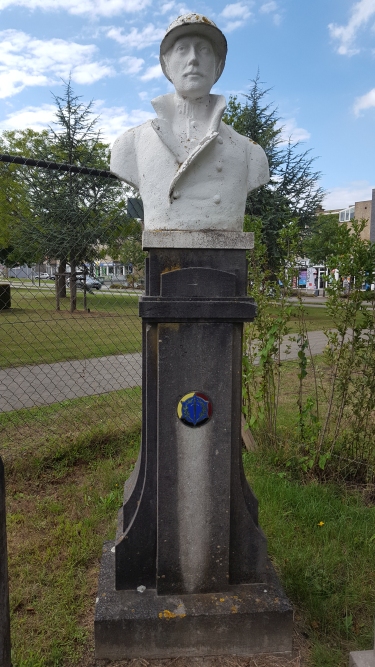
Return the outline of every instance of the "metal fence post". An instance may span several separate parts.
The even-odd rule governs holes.
[[[10,630],[9,598],[8,579],[7,552],[6,519],[5,490],[5,479],[3,462],[0,456],[0,667],[11,667],[11,653]]]

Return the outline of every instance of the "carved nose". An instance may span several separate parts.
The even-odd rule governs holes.
[[[195,51],[192,51],[189,58],[188,63],[191,64],[197,65],[199,61],[197,55]]]

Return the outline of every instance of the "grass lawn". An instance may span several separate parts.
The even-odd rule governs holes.
[[[78,311],[71,315],[69,311],[69,299],[62,300],[60,313],[55,311],[54,285],[42,290],[35,287],[12,289],[12,309],[0,312],[0,368],[5,368],[29,364],[46,363],[136,352],[141,350],[141,323],[138,313],[138,295],[124,293],[118,294],[102,291],[87,295],[89,313],[83,312],[83,294],[78,292]],[[319,308],[306,306],[306,317],[308,330],[319,330],[333,325],[324,306]],[[290,322],[290,333],[297,332],[297,320],[293,317]],[[277,306],[270,305],[270,311],[277,316]]]
[[[135,464],[139,444],[140,422],[140,392],[139,388],[96,397],[89,397],[41,408],[0,415],[0,450],[7,472],[8,541],[10,572],[13,667],[89,667],[93,665],[93,618],[100,555],[103,541],[114,537],[117,509],[121,504],[123,484]],[[375,584],[373,573],[375,558],[375,496],[360,489],[351,490],[339,485],[302,484],[285,476],[285,472],[270,463],[270,457],[259,453],[244,453],[245,470],[260,503],[260,522],[268,538],[269,552],[296,611],[296,624],[307,640],[306,663],[309,667],[347,667],[349,650],[369,649],[373,645],[372,622],[375,601]]]
[[[311,648],[308,664],[314,667],[346,667],[348,663],[348,653],[352,650],[370,650],[373,646],[373,618],[375,603],[375,581],[373,575],[375,556],[375,494],[364,493],[363,489],[351,490],[339,485],[324,485],[313,482],[304,484],[288,479],[278,470],[267,464],[261,454],[246,453],[244,457],[247,476],[260,502],[260,523],[267,536],[269,552],[281,577],[282,583],[296,610],[296,620],[307,637]]]
[[[102,396],[79,399],[41,408],[0,415],[0,450],[7,472],[8,543],[11,598],[11,620],[13,655],[13,667],[54,667],[86,664],[88,646],[91,642],[93,613],[99,561],[103,540],[114,536],[117,510],[121,503],[124,481],[134,466],[138,452],[141,408],[141,391],[137,388]]]
[[[325,306],[323,304],[320,306],[304,306],[305,316],[307,331],[313,331],[322,330],[328,328],[333,328],[334,324]],[[298,322],[297,318],[292,316],[288,324],[291,333],[295,333],[298,332]],[[271,307],[271,312],[277,316],[277,308]]]
[[[130,353],[141,350],[141,323],[138,313],[138,296],[126,294],[113,294],[106,292],[97,292],[87,295],[89,313],[83,312],[83,293],[78,294],[78,311],[70,315],[68,299],[64,299],[61,312],[55,312],[55,300],[53,290],[19,289],[12,290],[12,309],[0,312],[0,368],[29,364],[44,363]]]

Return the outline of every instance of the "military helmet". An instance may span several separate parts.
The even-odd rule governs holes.
[[[163,56],[173,45],[178,38],[190,34],[199,35],[209,40],[212,44],[219,58],[221,65],[215,83],[221,75],[224,68],[227,51],[227,41],[224,35],[214,22],[201,14],[194,13],[190,13],[185,15],[180,16],[170,24],[162,41],[160,47],[160,61],[163,72],[168,79],[171,80],[167,73]]]

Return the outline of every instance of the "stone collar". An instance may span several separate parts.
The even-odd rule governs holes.
[[[182,152],[177,140],[171,130],[173,118],[176,111],[176,101],[175,94],[173,93],[157,97],[151,101],[158,117],[152,121],[152,127],[161,140],[176,157],[179,167],[170,185],[169,192],[169,197],[171,198],[175,186],[178,180],[194,161],[197,156],[218,136],[221,120],[226,107],[226,101],[224,97],[220,95],[210,95],[211,112],[208,129],[205,135],[187,158]]]

